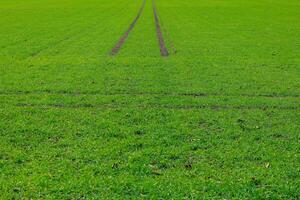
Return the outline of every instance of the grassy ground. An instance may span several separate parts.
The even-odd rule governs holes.
[[[157,0],[156,4],[166,43],[170,53],[169,58],[161,58],[156,33],[151,1],[147,0],[143,13],[118,55],[114,58],[107,55],[135,17],[142,2],[133,0],[26,0],[1,0],[0,7],[0,198],[67,199],[141,199],[300,199],[300,56],[300,3],[296,0],[229,0],[225,1],[213,0]]]

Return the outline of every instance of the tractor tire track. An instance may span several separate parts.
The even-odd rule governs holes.
[[[132,31],[141,15],[143,11],[145,6],[146,0],[143,0],[142,6],[141,6],[139,11],[137,15],[133,21],[130,25],[128,29],[122,36],[119,40],[118,42],[111,51],[110,54],[112,56],[113,56],[117,55],[123,45],[128,37],[131,31]]]
[[[80,104],[38,104],[22,103],[18,103],[13,106],[19,107],[40,108],[50,108],[71,109],[94,108],[105,109],[119,109],[123,108],[146,109],[158,109],[181,110],[199,110],[203,109],[218,110],[270,110],[299,110],[300,108],[299,107],[287,106],[237,106],[215,105],[183,105],[161,104],[137,104],[133,105],[129,104],[128,105],[120,104],[92,104],[88,103]]]
[[[154,0],[152,0],[152,4],[154,16],[155,19],[156,31],[159,43],[160,50],[161,56],[166,57],[170,56],[169,55],[169,53],[166,47],[162,32],[161,27],[159,21],[158,14]]]
[[[78,96],[82,95],[89,96],[97,95],[104,96],[116,96],[120,95],[129,96],[150,96],[173,97],[189,97],[194,98],[217,97],[221,97],[244,98],[259,98],[280,99],[291,98],[296,99],[300,99],[300,95],[292,94],[287,95],[281,94],[251,94],[243,93],[239,94],[217,93],[195,93],[189,92],[191,93],[169,92],[137,92],[139,91],[129,92],[123,91],[117,92],[113,92],[91,91],[78,91],[56,90],[31,90],[33,91],[27,90],[0,90],[0,96],[11,96],[9,95],[15,96],[38,95],[53,95],[74,96]]]
[[[169,52],[170,54],[170,49],[173,54],[177,54],[177,50],[174,44],[174,41],[173,41],[171,36],[166,27],[164,24],[165,24],[160,14],[160,13],[157,12],[158,19],[160,20],[160,26],[161,26],[164,33],[165,33],[165,37],[168,42],[170,46]]]

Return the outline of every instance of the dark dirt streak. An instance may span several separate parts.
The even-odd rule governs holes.
[[[87,108],[118,109],[124,108],[147,109],[159,109],[182,110],[198,110],[202,109],[219,110],[270,110],[274,109],[279,110],[300,110],[300,108],[295,107],[283,106],[237,106],[215,105],[185,105],[151,104],[138,104],[134,105],[108,104],[35,104],[20,103],[14,105],[18,107],[41,108],[55,108],[68,109],[66,108],[75,109]]]
[[[160,25],[158,16],[156,6],[154,0],[152,0],[153,11],[155,20],[156,28],[157,35],[159,43],[161,56],[165,57],[169,56],[169,53],[166,47],[165,42],[163,38],[163,36]]]
[[[135,25],[140,17],[143,11],[145,4],[146,0],[143,0],[142,6],[141,6],[139,11],[136,17],[129,27],[128,29],[122,36],[118,42],[111,51],[110,54],[112,56],[113,56],[117,55],[123,45],[128,37],[130,33],[133,29],[135,26]]]
[[[217,96],[230,97],[236,97],[253,98],[287,98],[300,98],[300,95],[289,95],[271,94],[235,94],[237,95],[231,94],[223,94],[213,93],[209,94],[203,93],[182,93],[179,95],[183,96],[198,97],[212,96],[217,97]]]
[[[165,38],[168,38],[168,42],[170,46],[170,48],[174,54],[177,54],[177,49],[176,49],[173,41],[172,41],[170,33],[169,33],[164,25],[164,21],[163,21],[161,16],[160,18],[160,15],[157,11],[157,15],[160,20],[160,24],[164,33],[165,33]]]
[[[32,91],[0,91],[0,95],[2,96],[17,95],[15,96],[22,95],[39,95],[43,94],[54,95],[78,96],[85,95],[90,95],[111,96],[123,95],[130,96],[159,96],[166,97],[183,96],[196,98],[207,97],[232,97],[253,98],[279,98],[277,99],[284,98],[300,98],[300,95],[291,95],[269,94],[232,94],[210,93],[177,93],[155,92],[125,92],[127,91],[121,92],[117,92],[105,93],[98,91],[76,91],[56,90],[36,90]]]

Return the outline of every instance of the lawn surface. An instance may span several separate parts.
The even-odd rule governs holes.
[[[142,0],[1,0],[0,5],[0,199],[160,199],[300,199],[300,193],[300,0],[266,0],[155,0],[165,44],[170,54],[167,58],[161,57],[151,0],[147,0],[142,13],[117,55],[110,57],[110,52],[135,18],[142,4]]]

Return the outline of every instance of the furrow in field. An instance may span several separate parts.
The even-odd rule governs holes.
[[[92,24],[84,29],[80,30],[79,30],[76,32],[67,36],[66,37],[56,41],[44,48],[40,49],[40,50],[33,53],[29,56],[25,58],[25,59],[39,56],[41,53],[50,49],[54,48],[60,44],[61,44],[69,40],[73,40],[75,39],[83,36],[89,32],[93,29],[97,29],[100,26],[98,22],[97,24]],[[124,7],[115,12],[115,16],[116,15],[126,9],[126,7]],[[102,21],[106,21],[107,19],[112,18],[112,14],[101,19]]]
[[[118,42],[111,51],[110,54],[110,55],[114,56],[114,55],[118,54],[118,53],[120,50],[123,44],[124,44],[130,33],[132,31],[135,26],[135,25],[140,17],[143,11],[145,4],[146,0],[143,0],[142,6],[141,6],[139,11],[137,15],[133,21],[130,25],[128,29],[122,36],[119,40]]]
[[[139,105],[144,106],[152,106],[165,108],[184,109],[216,108],[223,109],[282,109],[291,110],[299,109],[299,105],[300,103],[299,98],[277,98],[257,97],[249,98],[251,97],[231,96],[202,96],[198,97],[192,96],[186,96],[186,94],[181,94],[181,96],[174,94],[170,94],[170,96],[158,94],[151,94],[147,95],[143,94],[130,94],[126,95],[122,94],[108,94],[100,95],[102,94],[87,95],[83,94],[79,95],[62,94],[35,94],[13,95],[3,95],[0,102],[4,107],[18,105],[62,105],[61,107],[84,105],[84,107],[90,106],[91,107],[97,107],[105,105],[111,105],[124,108],[129,107],[134,107]]]
[[[161,109],[182,110],[195,110],[202,109],[223,110],[270,110],[274,109],[279,110],[299,110],[300,108],[299,107],[289,106],[237,106],[215,105],[183,105],[161,104],[137,104],[133,105],[111,104],[91,104],[87,103],[79,104],[81,103],[75,104],[39,104],[23,103],[19,103],[14,105],[14,106],[21,107],[28,107],[49,108],[74,108],[72,109],[81,108],[115,108],[134,108],[141,109],[145,108],[152,109]]]
[[[156,12],[157,15],[159,20],[162,32],[164,32],[164,37],[166,45],[167,44],[169,44],[169,50],[169,54],[172,54],[170,53],[171,51],[174,55],[175,54],[177,53],[177,49],[176,48],[173,40],[170,33],[166,27],[163,19],[160,14],[162,12]]]
[[[157,37],[158,38],[160,50],[161,56],[165,57],[169,56],[169,53],[166,47],[162,32],[161,27],[159,21],[158,15],[156,7],[154,0],[152,0],[152,4],[153,10],[155,21]]]
[[[204,97],[233,97],[254,98],[280,98],[278,99],[285,98],[300,98],[300,95],[293,95],[271,94],[240,94],[218,93],[191,93],[161,92],[125,92],[127,91],[121,92],[114,92],[106,93],[99,91],[77,91],[55,90],[36,90],[34,91],[0,91],[0,95],[4,96],[5,95],[30,95],[35,94],[33,95],[45,94],[66,95],[74,96],[83,95],[91,95],[112,96],[116,95],[135,96],[149,96],[153,95],[164,96],[183,96],[199,98]]]

